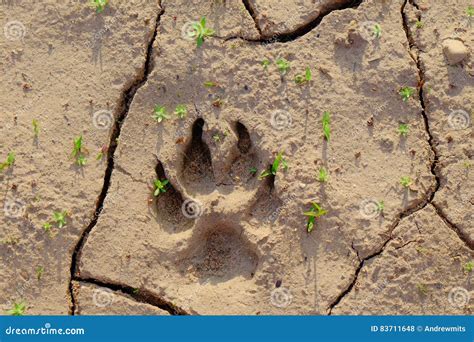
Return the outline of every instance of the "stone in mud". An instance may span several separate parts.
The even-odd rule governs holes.
[[[443,51],[447,59],[448,64],[452,65],[456,64],[460,62],[466,58],[468,54],[468,50],[466,46],[461,41],[452,39],[448,39],[443,42]]]

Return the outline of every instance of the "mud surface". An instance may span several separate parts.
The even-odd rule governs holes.
[[[21,301],[27,304],[26,314],[428,314],[473,314],[472,264],[474,256],[473,140],[472,111],[474,100],[474,20],[466,16],[468,1],[285,1],[284,5],[268,0],[220,1],[111,1],[102,13],[96,13],[85,0],[72,3],[3,1],[1,5],[1,82],[0,159],[15,151],[15,162],[0,173],[3,209],[0,213],[0,304],[2,313]],[[188,33],[202,16],[215,32],[200,48]],[[270,167],[280,151],[289,166],[261,180],[259,175]],[[306,227],[311,203],[318,203],[328,213],[316,219],[312,233]],[[81,167],[72,153],[74,140],[82,135],[84,147],[79,154],[88,160]],[[155,106],[165,106],[169,118],[159,122],[152,118]],[[322,122],[324,112],[330,112],[330,139],[324,137]],[[52,219],[54,212],[67,212],[63,228]],[[155,180],[166,180],[165,191],[155,196]],[[180,119],[174,112],[178,105],[186,105],[187,115]],[[277,67],[282,58],[290,63],[285,73]],[[311,71],[311,81],[294,82],[303,78],[308,67]],[[317,180],[322,168],[329,174],[326,181]],[[403,101],[400,92],[408,86],[410,96]],[[407,135],[398,131],[400,125],[408,125]],[[37,135],[31,125],[34,120],[40,125]]]

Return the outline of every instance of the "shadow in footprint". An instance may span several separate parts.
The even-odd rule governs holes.
[[[191,141],[185,150],[181,177],[186,186],[190,191],[204,193],[211,193],[214,189],[214,175],[210,150],[206,143],[202,139],[203,130],[205,122],[201,117],[194,122],[192,129],[192,137]]]
[[[272,175],[267,177],[262,180],[264,183],[259,189],[256,195],[256,199],[252,206],[251,205],[252,210],[251,215],[265,223],[274,222],[277,218],[279,214],[281,207],[283,203],[274,192],[274,186],[275,176]]]
[[[238,137],[237,147],[237,151],[238,155],[234,159],[232,163],[230,175],[234,181],[240,181],[246,183],[253,179],[257,179],[255,173],[252,173],[251,169],[258,166],[258,159],[256,153],[254,152],[252,142],[247,128],[240,122],[236,122],[235,127]]]
[[[157,220],[165,230],[171,233],[175,233],[189,229],[192,225],[194,221],[189,219],[183,215],[182,208],[184,201],[181,193],[174,188],[171,183],[168,183],[166,192],[162,193],[156,197],[156,208],[157,214],[156,218]],[[158,179],[163,180],[167,178],[162,164],[158,159],[155,169]]]

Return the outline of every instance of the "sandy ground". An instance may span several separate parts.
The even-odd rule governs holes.
[[[65,3],[43,1],[32,4],[15,0],[1,2],[0,21],[5,31],[1,34],[0,157],[3,162],[10,151],[17,155],[14,164],[0,172],[2,209],[0,213],[0,307],[2,315],[16,303],[26,303],[26,314],[320,314],[472,314],[474,245],[473,148],[472,110],[474,101],[474,21],[466,13],[470,1],[286,1],[283,6],[272,0],[215,1],[111,1],[102,13],[96,13],[85,0]],[[203,15],[215,33],[199,47],[188,34]],[[269,166],[281,151],[289,167],[260,181],[258,175]],[[316,220],[313,232],[307,233],[305,214],[317,202],[328,212]],[[83,136],[85,165],[79,166],[71,155],[74,139]],[[170,117],[159,123],[151,117],[156,104],[166,108]],[[330,140],[325,139],[321,126],[324,111],[330,111]],[[154,197],[154,179],[168,180],[166,191]],[[67,211],[66,224],[61,228],[52,219],[53,213]],[[299,85],[293,80],[311,69],[312,79]],[[177,105],[186,105],[187,115],[182,120],[173,113]],[[283,75],[275,63],[282,57],[291,63]],[[404,102],[400,94],[402,87],[411,87],[414,93]],[[320,169],[328,170],[327,182],[320,182],[317,176]],[[401,123],[410,127],[406,137],[397,131]],[[40,126],[36,137],[31,123],[34,119]],[[406,187],[399,182],[403,176],[411,179]],[[48,232],[42,226],[48,221],[52,226]]]

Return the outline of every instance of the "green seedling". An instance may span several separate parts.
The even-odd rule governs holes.
[[[33,119],[32,122],[33,129],[35,137],[38,137],[39,133],[39,124],[37,120],[35,119]]]
[[[307,228],[307,232],[309,233],[314,229],[314,225],[316,218],[318,218],[322,216],[327,214],[327,210],[322,209],[320,205],[316,203],[312,202],[311,205],[310,211],[306,212],[304,212],[304,215],[308,217],[308,220],[306,228]]]
[[[317,176],[319,182],[323,183],[327,182],[328,178],[328,173],[326,169],[325,168],[321,168],[319,171],[318,176],[318,178]]]
[[[382,213],[384,210],[385,206],[384,201],[381,201],[377,202],[377,211],[378,213]]]
[[[182,104],[178,105],[177,105],[174,112],[176,114],[178,118],[183,119],[186,117],[187,113],[187,109],[186,105]]]
[[[326,140],[329,142],[330,140],[331,131],[330,130],[330,112],[326,111],[323,113],[322,124],[323,132]]]
[[[417,20],[415,24],[416,29],[420,29],[423,28],[424,23],[420,20]]]
[[[470,6],[467,7],[466,12],[466,13],[470,20],[471,19],[474,17],[474,7],[470,5]]]
[[[167,191],[166,186],[169,182],[167,179],[162,180],[156,179],[154,182],[155,192],[154,190],[154,195],[155,197],[160,195],[160,193],[164,193]]]
[[[73,140],[73,150],[71,154],[72,157],[76,159],[76,164],[80,166],[84,166],[86,163],[86,159],[84,155],[86,151],[83,145],[83,139],[82,135],[77,138]]]
[[[82,156],[78,156],[76,160],[77,165],[83,167],[81,166],[85,166],[87,162],[87,159],[85,157],[81,155]]]
[[[276,64],[281,74],[284,75],[287,73],[290,67],[290,62],[283,58],[279,58],[278,60],[277,58]]]
[[[40,279],[41,281],[41,278],[44,272],[44,267],[42,266],[38,266],[36,269],[36,274],[38,282]]]
[[[205,39],[214,35],[214,30],[209,28],[206,28],[206,17],[202,17],[200,21],[198,22],[193,23],[194,32],[192,33],[192,37],[196,37],[196,41],[197,47],[201,47]]]
[[[206,87],[209,88],[216,87],[217,85],[217,83],[210,81],[206,81],[202,84]]]
[[[474,262],[472,261],[467,262],[464,266],[464,268],[465,272],[469,273],[473,271],[474,269]]]
[[[287,171],[288,165],[286,161],[283,157],[283,152],[280,152],[275,159],[269,170],[263,170],[259,177],[260,180],[266,177],[271,176],[276,176],[277,173],[280,167],[281,164],[283,168],[283,169]]]
[[[15,162],[16,158],[15,157],[15,153],[13,152],[9,152],[7,156],[6,161],[0,164],[0,171],[2,171],[6,168],[12,167]]]
[[[104,145],[99,152],[96,157],[96,160],[102,160],[106,154],[108,150],[108,147],[105,145]]]
[[[463,163],[463,167],[467,170],[468,170],[472,167],[472,163],[469,161],[464,161]]]
[[[405,137],[407,136],[409,132],[409,128],[408,124],[403,124],[403,123],[399,125],[398,130],[397,130],[400,135]]]
[[[412,181],[410,177],[408,176],[403,176],[402,178],[401,176],[400,183],[403,187],[408,188],[412,183]]]
[[[376,23],[374,26],[373,30],[374,36],[378,39],[380,38],[382,34],[382,30],[380,25]]]
[[[420,283],[416,285],[417,289],[421,294],[426,295],[427,295],[428,291],[428,289],[426,285]]]
[[[262,65],[264,70],[267,70],[269,65],[271,64],[271,61],[268,59],[264,59],[263,61],[262,59],[261,65]]]
[[[23,302],[19,302],[21,303],[14,303],[12,309],[8,310],[7,313],[8,314],[14,316],[23,316],[26,310],[26,304]]]
[[[305,75],[297,74],[295,77],[295,83],[298,84],[302,84],[306,82],[310,82],[312,79],[312,75],[311,71],[309,67],[308,66],[305,70]]]
[[[218,133],[217,133],[212,136],[213,140],[217,143],[218,141],[219,143],[221,139]]]
[[[152,118],[156,120],[159,123],[166,119],[169,119],[169,117],[164,106],[162,106],[156,105],[154,109],[154,113],[152,116]]]
[[[415,94],[415,89],[411,87],[403,87],[399,92],[399,93],[402,97],[402,100],[405,102],[407,102],[410,98],[411,97]]]
[[[108,0],[91,0],[91,4],[92,6],[96,11],[96,13],[102,13],[108,3]]]
[[[68,212],[66,211],[63,211],[59,212],[54,212],[52,221],[58,225],[58,228],[61,228],[65,226],[67,222],[66,221],[66,217],[68,216]]]
[[[257,172],[259,170],[255,167],[251,167],[250,169],[249,167],[249,172],[253,175],[255,175]]]
[[[45,222],[42,226],[45,231],[46,232],[50,232],[52,228],[52,224],[49,222]]]

